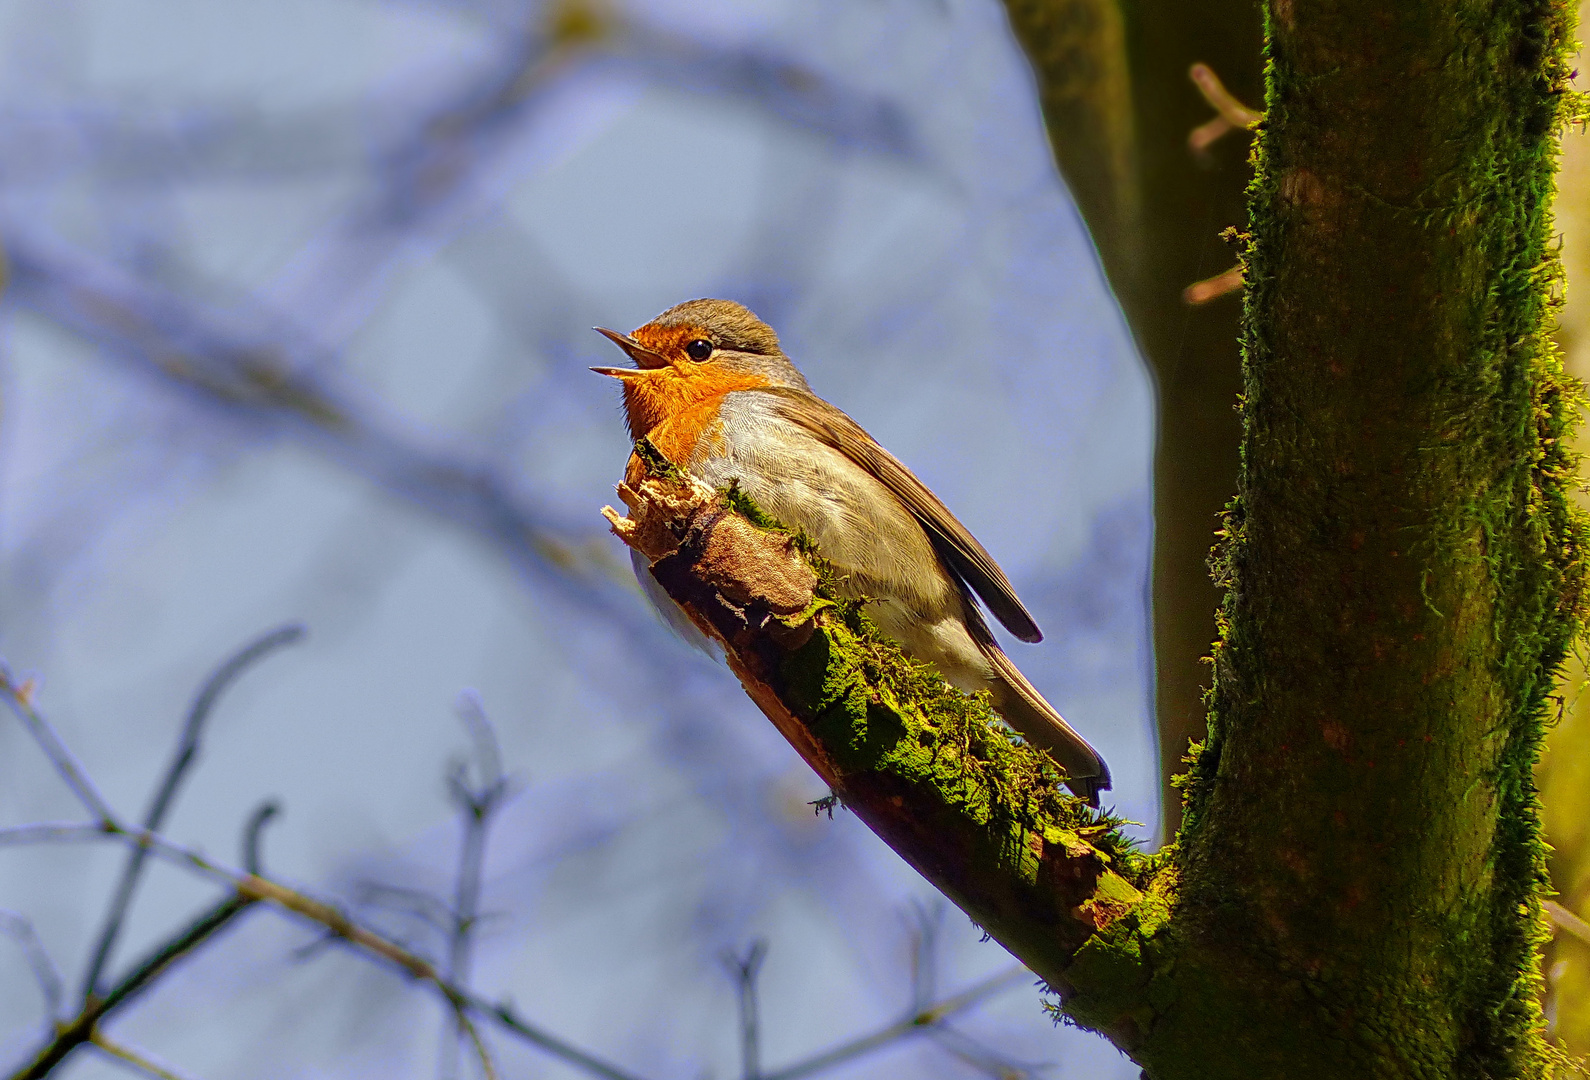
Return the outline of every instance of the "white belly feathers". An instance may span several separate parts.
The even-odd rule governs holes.
[[[723,438],[704,438],[689,470],[713,487],[726,487],[732,479],[754,501],[776,519],[811,536],[839,576],[849,596],[869,598],[868,613],[886,635],[898,642],[910,656],[935,664],[951,683],[965,690],[985,689],[994,673],[965,626],[967,600],[944,566],[919,522],[882,483],[847,461],[840,452],[791,429],[789,438],[778,438],[787,423],[766,408],[755,391],[729,394],[722,410]],[[803,447],[799,456],[788,451],[791,445]]]

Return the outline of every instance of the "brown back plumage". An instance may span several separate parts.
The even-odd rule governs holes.
[[[975,592],[1008,630],[1022,641],[1035,642],[1042,640],[1041,630],[1015,594],[1012,584],[988,552],[927,486],[842,411],[815,396],[778,389],[767,389],[779,399],[779,413],[835,449],[880,481],[910,512],[925,529],[936,550],[961,584]]]

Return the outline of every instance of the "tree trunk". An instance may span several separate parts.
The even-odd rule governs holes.
[[[1536,970],[1544,860],[1531,770],[1539,752],[1545,699],[1582,616],[1584,521],[1568,498],[1574,465],[1565,448],[1578,400],[1546,333],[1555,273],[1550,207],[1571,8],[1549,3],[1478,7],[1329,3],[1269,7],[1269,83],[1253,188],[1246,302],[1243,473],[1221,565],[1227,589],[1208,740],[1194,769],[1180,856],[1184,871],[1175,934],[1197,945],[1214,992],[1288,1003],[1292,1049],[1387,1074],[1528,1075],[1542,1067]],[[1164,1027],[1173,1041],[1209,1031],[1197,1021]],[[1214,1037],[1238,1042],[1248,1026],[1239,1020]]]
[[[1243,464],[1218,566],[1224,590],[1208,732],[1186,786],[1187,812],[1177,844],[1152,857],[1131,849],[1114,826],[1062,791],[1058,767],[996,726],[983,700],[961,696],[901,655],[825,584],[821,559],[732,492],[719,494],[682,475],[642,441],[623,495],[632,517],[608,517],[699,627],[719,640],[747,691],[848,807],[1058,992],[1067,1018],[1108,1035],[1154,1078],[1541,1077],[1552,1067],[1538,1002],[1543,855],[1533,779],[1548,693],[1584,615],[1586,519],[1569,498],[1574,462],[1566,448],[1580,400],[1546,333],[1558,268],[1549,240],[1556,129],[1563,121],[1571,11],[1560,4],[1454,9],[1337,0],[1307,8],[1278,0],[1269,13],[1267,118],[1260,131],[1245,258]]]

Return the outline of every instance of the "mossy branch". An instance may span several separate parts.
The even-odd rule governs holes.
[[[639,446],[620,494],[630,516],[603,509],[617,536],[651,560],[651,574],[702,631],[722,645],[729,665],[753,700],[849,810],[1062,996],[1064,1010],[1077,1022],[1108,1031],[1125,1047],[1136,1041],[1131,1014],[1140,1011],[1148,974],[1144,944],[1165,922],[1172,876],[1165,860],[1142,855],[1123,834],[1120,819],[1093,810],[1063,788],[1064,771],[1046,754],[1028,746],[999,721],[984,695],[966,695],[949,687],[933,668],[909,660],[870,624],[859,605],[833,590],[829,570],[806,540],[781,528],[738,491],[719,492],[675,470],[649,469],[649,455]]]

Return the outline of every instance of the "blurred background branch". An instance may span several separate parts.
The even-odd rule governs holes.
[[[159,833],[182,781],[198,755],[203,726],[223,690],[245,670],[276,649],[301,639],[305,630],[295,625],[276,629],[251,642],[227,660],[207,679],[191,705],[172,759],[157,788],[142,824],[144,832]],[[130,852],[121,878],[118,882],[84,977],[81,999],[84,1005],[100,994],[102,974],[111,956],[149,852],[146,846],[138,846]],[[261,812],[246,832],[245,864],[257,860],[256,835],[270,814]]]
[[[1180,819],[1180,796],[1170,785],[1191,740],[1204,737],[1203,693],[1219,598],[1206,569],[1219,513],[1235,492],[1239,427],[1234,409],[1241,386],[1237,344],[1238,303],[1207,304],[1241,282],[1215,273],[1232,261],[1218,235],[1246,222],[1247,139],[1210,140],[1208,94],[1231,103],[1217,114],[1223,129],[1248,126],[1254,115],[1240,101],[1262,101],[1260,6],[1243,2],[1159,5],[1127,0],[1006,0],[1014,32],[1033,61],[1057,163],[1074,193],[1139,347],[1154,372],[1158,394],[1158,437],[1154,469],[1153,634],[1164,836],[1172,836]]]
[[[290,626],[263,635],[228,659],[205,682],[184,725],[176,758],[157,783],[151,814],[142,828],[131,829],[79,779],[74,788],[85,808],[104,817],[94,828],[130,842],[134,858],[154,851],[204,876],[230,884],[234,890],[165,940],[113,984],[102,988],[85,976],[86,993],[76,1015],[59,1021],[63,983],[28,920],[18,914],[0,911],[0,929],[23,949],[42,989],[51,1031],[29,1061],[11,1080],[38,1080],[49,1075],[78,1049],[89,1044],[155,1077],[179,1075],[147,1054],[108,1038],[100,1026],[140,997],[175,966],[199,951],[239,916],[262,900],[324,928],[327,935],[432,986],[449,1008],[450,1022],[440,1066],[443,1077],[457,1075],[456,1047],[462,1040],[473,1050],[485,1080],[496,1080],[499,1071],[474,1017],[484,1017],[558,1059],[602,1080],[637,1080],[631,1074],[551,1034],[519,1016],[509,1004],[489,1002],[469,990],[469,963],[476,930],[485,842],[491,818],[512,788],[503,772],[496,736],[477,697],[465,694],[458,709],[473,746],[478,783],[471,784],[465,762],[456,760],[448,770],[448,788],[463,822],[453,908],[445,908],[446,960],[440,965],[354,921],[335,906],[265,877],[260,862],[260,832],[279,811],[275,803],[262,803],[245,823],[241,844],[243,870],[231,869],[158,835],[157,826],[174,799],[180,779],[193,760],[204,720],[226,684],[269,652],[304,636],[302,627]],[[923,1003],[919,986],[905,1020],[823,1051],[789,1067],[764,1075],[760,1066],[760,1021],[754,984],[768,949],[757,941],[744,956],[725,959],[736,982],[745,1080],[788,1080],[815,1075],[922,1031],[949,1035],[957,1055],[965,1056],[979,1044],[949,1031],[944,1021],[1028,976],[1024,969],[1011,970],[939,1002]],[[73,757],[52,725],[1,668],[0,691],[65,778],[73,776]],[[142,864],[141,857],[118,882],[108,921],[89,960],[89,972],[100,971],[122,918]],[[925,927],[917,940],[916,971],[932,963],[931,928]]]

